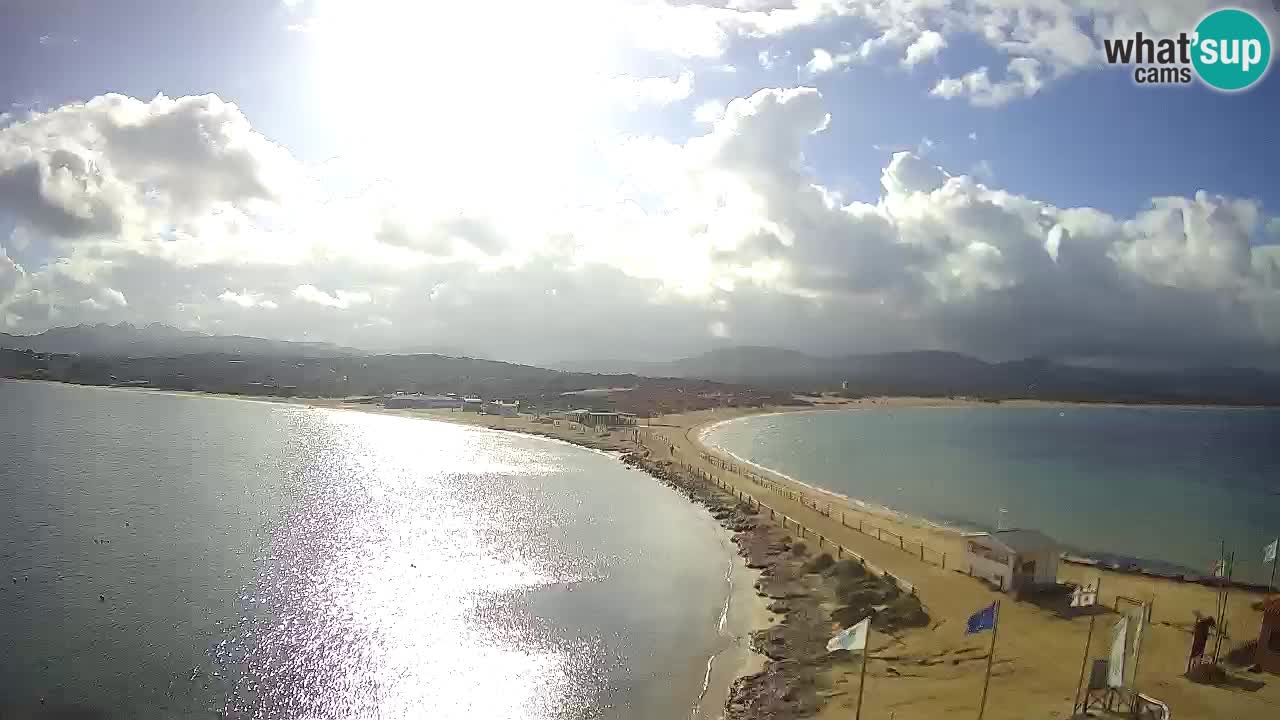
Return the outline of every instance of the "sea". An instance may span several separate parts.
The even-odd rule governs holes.
[[[710,660],[724,648],[732,543],[703,509],[612,457],[555,441],[413,418],[284,404],[29,382],[0,382],[0,699],[0,717],[151,718],[689,718],[702,697]]]
[[[1014,406],[992,405],[957,407],[887,407],[750,416],[713,426],[703,438],[737,457],[791,477],[867,503],[963,530],[987,530],[1000,527],[1034,528],[1051,535],[1073,552],[1110,563],[1131,564],[1161,572],[1209,575],[1219,557],[1235,553],[1234,578],[1260,584],[1268,583],[1273,565],[1263,563],[1263,548],[1280,534],[1280,411],[1271,409],[1085,406]]]

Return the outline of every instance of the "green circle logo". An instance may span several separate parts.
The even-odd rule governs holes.
[[[1237,9],[1222,9],[1207,15],[1196,27],[1192,61],[1202,81],[1216,89],[1229,92],[1248,88],[1262,78],[1269,66],[1271,57],[1270,37],[1266,28],[1252,13]]]

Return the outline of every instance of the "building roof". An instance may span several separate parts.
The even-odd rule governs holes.
[[[1027,554],[1041,552],[1047,550],[1057,550],[1059,546],[1055,540],[1041,532],[1035,530],[1021,529],[998,530],[986,536],[1016,554]]]

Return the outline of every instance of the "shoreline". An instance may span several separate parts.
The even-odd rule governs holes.
[[[772,408],[756,413],[743,413],[733,417],[709,420],[688,429],[685,435],[694,447],[707,454],[730,459],[733,463],[753,469],[758,474],[794,485],[826,501],[872,517],[959,539],[971,533],[991,531],[977,523],[965,527],[841,493],[807,482],[774,468],[768,467],[743,457],[710,441],[707,436],[719,426],[745,419],[799,413],[857,409],[844,407],[801,409]],[[1180,563],[1158,558],[1139,558],[1118,550],[1086,549],[1064,544],[1061,561],[1066,564],[1124,575],[1128,575],[1213,588],[1224,588],[1263,593],[1272,591],[1266,584],[1237,580],[1229,581],[1204,574]],[[912,404],[872,406],[887,409],[893,407],[934,408],[966,407],[972,403],[941,405]],[[1022,407],[1041,407],[1051,405],[1037,401]]]
[[[750,624],[755,627],[713,658],[712,674],[697,717],[754,720],[816,716],[820,719],[852,716],[860,662],[843,652],[827,653],[824,645],[834,626],[853,624],[868,611],[841,593],[848,578],[809,569],[816,549],[805,549],[803,544],[837,544],[867,565],[907,583],[928,624],[876,630],[869,645],[865,710],[873,717],[937,717],[976,712],[986,648],[963,634],[965,619],[976,609],[1004,597],[1000,644],[990,682],[996,704],[987,708],[992,720],[1055,716],[1069,705],[1090,614],[1064,614],[993,591],[950,564],[943,570],[825,514],[811,504],[798,503],[698,457],[697,432],[711,424],[762,413],[754,409],[700,411],[656,417],[651,425],[611,432],[586,432],[567,425],[446,411],[386,409],[369,403],[335,399],[259,400],[303,408],[340,409],[423,418],[538,436],[610,454],[703,505],[731,535],[741,557],[732,561],[746,579],[730,592],[730,615],[740,592],[739,610],[768,603],[767,613]],[[1182,676],[1194,615],[1211,614],[1218,596],[1217,588],[1064,563],[1059,569],[1059,581],[1083,582],[1104,577],[1099,599],[1104,622],[1122,597],[1154,602],[1144,640],[1142,686],[1183,718],[1264,717],[1280,704],[1280,682],[1243,694],[1228,681],[1217,684],[1194,683]],[[1230,648],[1256,635],[1262,619],[1256,602],[1262,595],[1245,591],[1230,593]],[[960,535],[906,523],[899,514],[880,521],[900,536],[923,536],[959,545]],[[859,407],[857,402],[837,401],[809,407],[766,408],[777,413]],[[1227,665],[1241,683],[1250,679],[1236,663]],[[793,525],[782,530],[770,517],[787,515]],[[816,492],[793,481],[781,482],[797,491]],[[808,534],[805,541],[793,540],[786,530]],[[862,579],[861,592],[866,592],[873,578]],[[869,407],[903,406],[902,400]],[[938,403],[920,398],[912,406]],[[209,397],[209,393],[173,393]],[[226,396],[253,402],[254,397]]]

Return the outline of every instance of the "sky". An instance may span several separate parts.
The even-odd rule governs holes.
[[[529,363],[671,359],[731,345],[775,345],[823,355],[943,348],[998,361],[1032,356],[1115,365],[1280,365],[1280,146],[1275,137],[1280,84],[1271,72],[1246,92],[1226,94],[1202,85],[1138,86],[1130,69],[1105,65],[1103,39],[1188,32],[1219,3],[1208,0],[474,0],[468,3],[314,0],[200,2],[0,0],[0,245],[0,332],[28,334],[79,323],[159,323],[212,333],[328,341],[378,350],[441,350]],[[1269,0],[1238,3],[1280,36],[1280,14]]]

